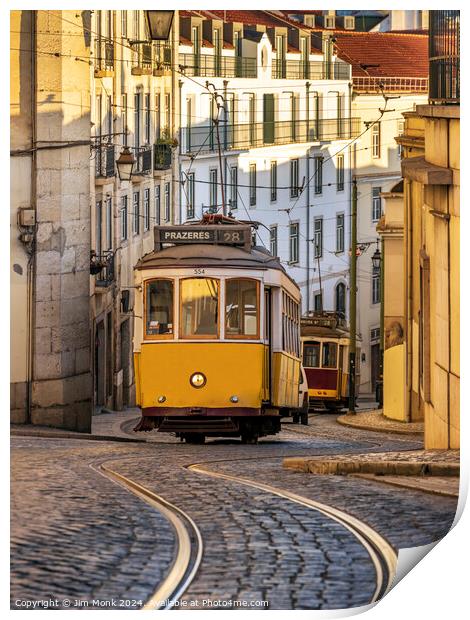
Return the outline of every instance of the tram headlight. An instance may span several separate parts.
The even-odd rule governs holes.
[[[191,385],[195,388],[201,388],[205,385],[207,380],[205,375],[200,372],[196,372],[191,375],[190,380]]]
[[[230,401],[233,403],[238,403],[239,400],[238,396],[234,395],[233,395],[230,397]]]
[[[159,401],[157,402],[161,404],[164,403],[166,401],[166,397],[164,395],[160,395],[162,396],[159,396],[157,400]]]

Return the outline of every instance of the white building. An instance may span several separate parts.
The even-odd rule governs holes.
[[[352,166],[358,189],[358,244],[362,250],[357,262],[358,301],[357,314],[357,328],[361,338],[361,393],[374,393],[377,380],[380,374],[381,328],[381,288],[380,275],[373,273],[371,258],[376,249],[379,238],[376,228],[383,213],[381,193],[387,193],[401,179],[400,150],[395,138],[402,133],[404,125],[403,112],[414,110],[415,105],[427,102],[428,82],[428,57],[427,53],[428,37],[422,34],[397,34],[386,32],[349,33],[336,32],[336,41],[339,57],[352,63],[353,89],[352,115],[360,117],[362,128],[370,128],[353,143]]]
[[[301,287],[304,312],[315,309],[347,311],[346,296],[349,264],[350,162],[349,140],[359,132],[359,125],[350,112],[350,66],[332,54],[332,42],[330,36],[264,11],[206,11],[197,13],[181,12],[179,60],[182,73],[180,77],[180,189],[181,221],[197,219],[206,211],[230,213],[239,219],[260,222],[257,242],[277,255]],[[323,293],[321,305],[320,282]]]

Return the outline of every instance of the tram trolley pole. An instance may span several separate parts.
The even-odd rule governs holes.
[[[349,401],[348,414],[355,414],[356,385],[356,324],[357,280],[357,181],[354,177],[352,187],[351,226],[351,250],[350,273],[350,295],[349,304],[350,326],[350,341],[349,364]]]

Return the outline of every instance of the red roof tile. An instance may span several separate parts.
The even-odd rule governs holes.
[[[417,34],[401,34],[385,32],[353,32],[345,33],[335,31],[336,48],[339,58],[351,64],[353,77],[428,77],[428,35]]]

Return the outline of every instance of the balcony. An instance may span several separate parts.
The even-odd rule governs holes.
[[[95,179],[109,179],[115,176],[115,146],[106,144],[98,144],[95,150]]]
[[[351,77],[351,65],[340,61],[330,63],[315,61],[273,59],[272,70],[272,79],[298,79],[325,80],[329,79],[338,80],[349,80]]]
[[[460,11],[456,10],[430,11],[429,40],[429,72],[430,76],[429,93],[429,102],[439,104],[458,104],[460,100]]]
[[[244,57],[232,57],[208,55],[184,54],[179,55],[180,69],[186,76],[212,77],[241,78],[257,78],[257,62],[256,58]]]
[[[132,75],[149,75],[162,76],[171,71],[172,55],[172,49],[168,44],[142,43],[132,43],[132,64],[131,71]]]
[[[138,177],[148,175],[152,172],[152,146],[145,146],[141,147],[133,147],[134,155],[136,161],[134,165],[132,176],[134,181],[134,176]]]
[[[172,154],[171,145],[164,143],[160,144],[154,144],[154,171],[162,171],[167,170],[171,168],[172,160]]]
[[[242,150],[277,145],[311,142],[319,142],[350,139],[359,136],[361,123],[360,118],[352,118],[338,119],[315,119],[309,122],[305,120],[264,122],[264,123],[221,125],[220,130],[220,137],[221,145],[224,150]],[[213,126],[206,125],[182,129],[182,152],[187,154],[196,152],[201,153],[208,153],[217,150],[217,143]]]
[[[384,92],[393,93],[428,93],[429,83],[428,78],[408,77],[389,77],[355,76],[353,79],[353,87],[355,92],[368,93],[380,93]]]
[[[90,274],[95,277],[95,286],[99,288],[107,287],[114,282],[115,278],[114,265],[114,253],[111,249],[100,254],[96,254],[93,250],[90,259]]]
[[[95,48],[94,71],[95,77],[112,77],[114,74],[114,42],[103,38],[99,38],[95,40]]]

